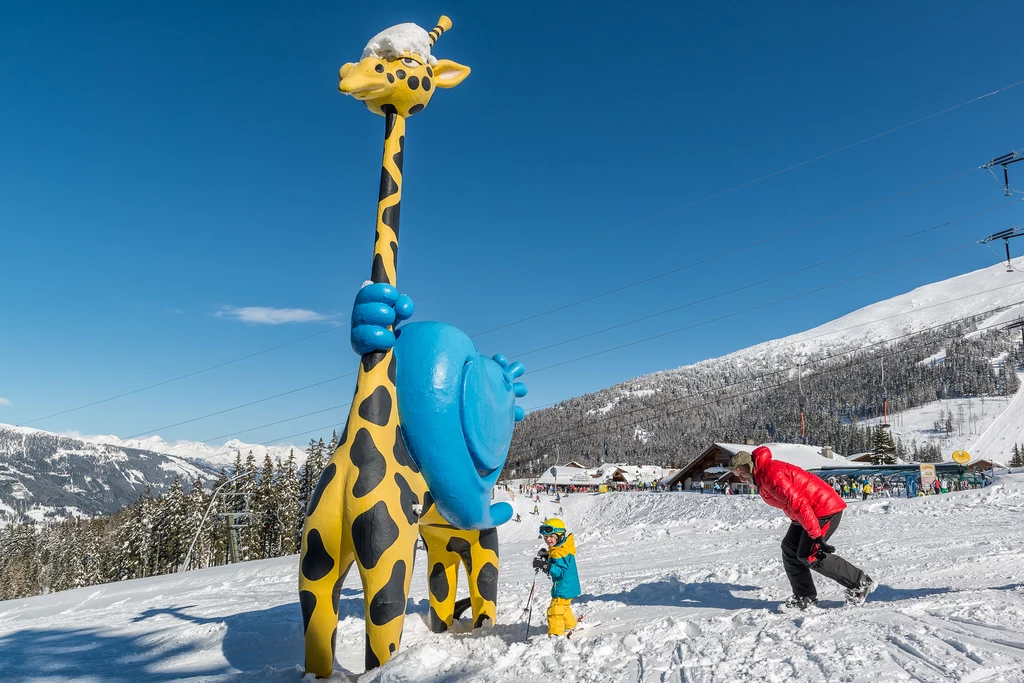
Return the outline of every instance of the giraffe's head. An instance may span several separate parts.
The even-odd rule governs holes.
[[[359,62],[346,64],[340,68],[339,91],[362,101],[373,112],[382,115],[393,111],[404,118],[423,110],[429,102],[436,88],[451,88],[462,82],[470,72],[469,68],[449,60],[438,60],[431,55],[431,47],[439,36],[451,27],[451,21],[443,15],[430,33],[412,23],[400,24],[387,29],[376,36],[368,43]]]
[[[526,395],[526,387],[516,380],[524,370],[521,363],[509,363],[502,355],[491,358],[481,355],[468,335],[453,326],[436,322],[419,322],[404,325],[400,330],[396,344],[398,409],[405,446],[421,471],[439,511],[451,524],[464,529],[486,529],[502,524],[512,517],[512,508],[506,503],[490,504],[490,493],[505,463],[515,423],[523,417],[523,409],[516,405],[516,398]]]

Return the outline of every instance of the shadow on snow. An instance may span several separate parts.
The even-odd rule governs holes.
[[[260,673],[266,681],[294,681],[299,678],[303,652],[302,616],[297,602],[271,608],[238,613],[220,617],[205,617],[188,614],[192,605],[147,610],[122,627],[114,623],[75,629],[27,629],[0,636],[0,659],[4,664],[3,680],[33,680],[85,679],[99,683],[124,683],[176,681],[191,677],[222,676],[230,678],[240,673]],[[360,591],[343,591],[358,596],[341,599],[338,618],[363,617],[363,601]],[[210,641],[220,639],[221,662],[215,647]],[[193,626],[183,634],[180,622],[187,622]]]

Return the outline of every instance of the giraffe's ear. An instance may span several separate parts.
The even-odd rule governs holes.
[[[437,87],[442,88],[451,88],[460,84],[470,74],[470,68],[447,59],[440,59],[432,68],[434,75],[434,80]]]

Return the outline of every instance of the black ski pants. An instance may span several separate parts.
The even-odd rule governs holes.
[[[816,597],[816,590],[811,573],[812,569],[822,575],[833,580],[847,588],[857,588],[865,576],[864,572],[842,558],[834,554],[819,554],[811,556],[815,543],[799,523],[793,521],[782,542],[783,563],[794,594],[800,597]],[[841,520],[842,512],[818,519],[823,532],[823,536],[826,541],[834,534]]]

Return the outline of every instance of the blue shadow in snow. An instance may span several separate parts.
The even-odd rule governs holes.
[[[679,607],[730,609],[773,609],[777,607],[778,602],[735,596],[732,591],[751,591],[759,589],[754,586],[712,582],[686,583],[674,578],[639,585],[628,591],[615,594],[594,595],[585,594],[577,598],[577,602],[602,601],[618,602],[629,605],[653,605]]]
[[[85,679],[99,683],[124,683],[177,681],[185,677],[228,675],[238,671],[258,674],[266,680],[295,681],[301,676],[295,667],[301,666],[303,655],[303,636],[301,610],[296,602],[272,608],[238,613],[220,617],[201,617],[188,614],[189,606],[147,610],[132,620],[131,633],[118,633],[108,626],[73,629],[27,629],[0,636],[0,657],[4,681],[39,679]],[[219,631],[223,632],[220,645],[227,663],[175,671],[161,671],[169,659],[201,655],[207,649],[207,642]],[[211,635],[181,642],[180,633],[167,630],[175,625],[168,618],[208,627]],[[363,616],[362,591],[342,591],[359,596],[340,600],[338,617]],[[277,669],[278,677],[270,677],[266,667]]]

